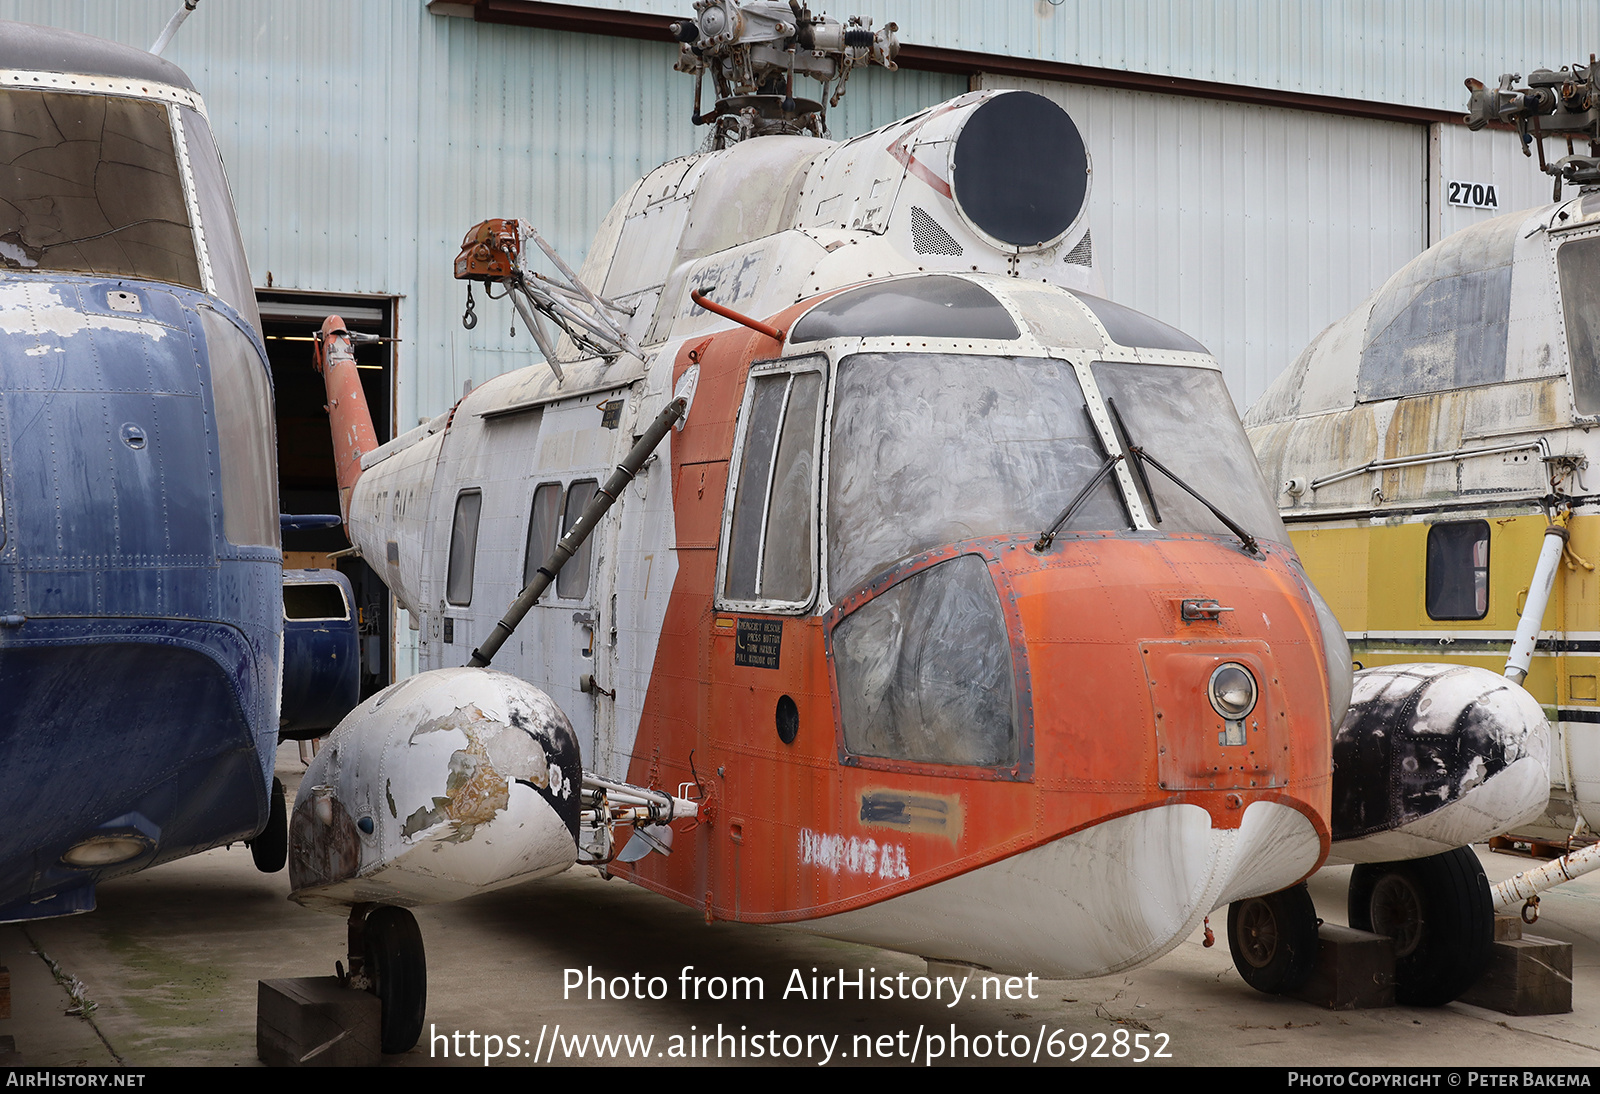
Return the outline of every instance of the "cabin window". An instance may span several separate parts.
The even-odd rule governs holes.
[[[283,584],[284,615],[286,620],[344,620],[349,618],[349,611],[341,586],[331,582],[314,582],[310,583]]]
[[[885,282],[839,293],[814,307],[794,325],[791,340],[797,343],[835,337],[906,336],[961,338],[1017,339],[1020,333],[1011,315],[992,294],[973,282],[946,275],[931,275]]]
[[[448,560],[446,598],[451,605],[469,606],[472,598],[476,548],[481,508],[481,493],[478,489],[459,493],[455,509]]]
[[[545,561],[558,539],[563,491],[561,483],[550,482],[539,485],[534,492],[527,536],[521,586],[526,587],[534,578],[538,569]]]
[[[559,572],[557,580],[557,595],[563,599],[580,600],[585,598],[589,589],[593,536],[591,535],[580,546]],[[599,483],[595,478],[573,481],[567,492],[560,534],[564,536],[577,524],[598,489]]]
[[[1489,558],[1489,527],[1486,520],[1437,524],[1429,528],[1427,541],[1426,580],[1426,609],[1432,620],[1480,620],[1487,615]]]
[[[815,583],[817,473],[822,404],[822,357],[805,358],[805,371],[792,371],[794,362],[785,362],[785,371],[754,371],[748,385],[734,505],[726,537],[722,592],[726,600],[799,604],[810,602]]]
[[[828,473],[828,595],[836,601],[903,557],[937,546],[1001,534],[1039,536],[1094,477],[1107,459],[1085,407],[1085,397],[1071,365],[1055,359],[924,353],[853,354],[838,367]],[[1096,486],[1065,530],[1125,530],[1131,527],[1114,480],[1109,477]]]
[[[1575,410],[1584,415],[1600,414],[1600,290],[1600,236],[1568,242],[1562,246],[1557,257]]]
[[[32,271],[63,271],[144,278],[204,289],[167,106],[153,101],[85,94],[9,89],[0,92],[0,174],[4,196],[0,203],[0,267]]]

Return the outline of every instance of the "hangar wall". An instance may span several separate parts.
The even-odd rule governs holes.
[[[966,90],[968,85],[1031,87],[1058,100],[1077,117],[1097,166],[1091,224],[1109,288],[1119,299],[1193,333],[1217,353],[1237,402],[1247,406],[1315,334],[1434,238],[1494,213],[1446,205],[1440,184],[1456,178],[1497,183],[1503,211],[1548,200],[1548,184],[1523,162],[1509,133],[1469,134],[1458,125],[1378,121],[1297,107],[1294,93],[1460,111],[1463,76],[1562,60],[1581,43],[1600,43],[1600,7],[1564,0],[1509,6],[1485,0],[1304,4],[1214,0],[931,2],[860,1],[849,10],[901,23],[903,40],[953,49],[1276,89],[1292,96],[1280,107],[1004,77],[921,71],[857,73],[831,123],[835,136],[851,136]],[[383,0],[207,0],[187,22],[168,52],[205,95],[230,173],[255,280],[278,288],[398,296],[397,428],[447,409],[465,385],[537,360],[535,348],[494,311],[470,334],[459,325],[464,295],[448,270],[465,228],[486,216],[525,216],[575,264],[612,200],[644,169],[697,148],[702,135],[689,124],[693,82],[672,70],[673,44],[473,21],[471,5]],[[57,24],[147,47],[176,8],[178,0],[2,0],[0,17]],[[677,0],[598,0],[585,8],[679,15]]]
[[[1600,39],[1600,8],[1590,0],[1532,0],[1511,5],[1498,0],[985,0],[857,0],[827,7],[835,18],[857,13],[873,18],[875,27],[896,20],[903,41],[1005,57],[1025,57],[1170,78],[1217,81],[1290,92],[1404,104],[1453,112],[1464,109],[1461,80],[1472,74],[1490,82],[1503,71],[1522,71],[1514,66],[1584,61]],[[585,7],[677,17],[690,10],[685,0],[590,0]]]
[[[1089,220],[1109,295],[1119,302],[1155,315],[1199,339],[1223,362],[1230,388],[1241,407],[1248,405],[1321,328],[1359,303],[1372,288],[1423,248],[1425,217],[1421,202],[1427,133],[1423,126],[1277,108],[1032,80],[985,78],[985,86],[1021,87],[1050,97],[1072,114],[1085,138],[1094,171]]]
[[[1112,295],[1194,334],[1216,352],[1237,403],[1247,406],[1316,334],[1432,240],[1497,212],[1448,205],[1444,185],[1452,179],[1496,184],[1502,212],[1548,201],[1550,183],[1522,158],[1511,133],[1470,134],[1447,117],[1464,109],[1463,78],[1567,62],[1600,46],[1600,7],[1591,0],[1335,0],[1294,4],[1265,0],[917,0],[857,0],[833,11],[900,22],[902,41],[947,50],[945,70],[859,71],[830,120],[835,137],[853,136],[976,86],[1026,87],[1058,100],[1077,118],[1096,166],[1090,229]],[[671,70],[676,46],[666,41],[485,22],[472,2],[404,0],[203,0],[167,52],[204,95],[231,178],[256,285],[333,294],[373,293],[394,298],[397,332],[393,426],[401,430],[450,407],[466,384],[538,361],[530,338],[509,336],[509,315],[490,304],[471,333],[459,323],[465,293],[449,272],[465,228],[489,215],[526,217],[576,266],[610,203],[645,169],[696,149],[704,135],[690,124],[693,81]],[[180,0],[0,0],[0,18],[58,25],[147,48]],[[534,7],[642,16],[682,15],[688,0],[596,0],[588,5]],[[1090,66],[1102,78],[1085,82],[992,74],[1011,59],[1037,67]],[[1254,102],[1225,101],[1230,84],[1253,89]],[[1143,89],[1111,84],[1135,72]],[[520,0],[475,0],[514,10]],[[1184,83],[1185,95],[1152,90]]]

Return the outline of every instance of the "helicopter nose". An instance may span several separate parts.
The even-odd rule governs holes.
[[[1213,539],[1082,538],[1061,551],[1039,555],[1025,549],[999,551],[1003,596],[1015,606],[1013,649],[1026,663],[1038,780],[1065,780],[1104,791],[1127,809],[1185,801],[1206,811],[1217,829],[1237,829],[1249,804],[1259,801],[1291,802],[1325,833],[1331,793],[1331,732],[1328,672],[1315,613],[1279,558],[1254,559]],[[1316,851],[1303,873],[1316,866]]]
[[[861,816],[872,821],[881,786],[904,781],[900,796],[929,793],[918,777],[959,777],[961,790],[945,808],[960,814],[938,832],[958,831],[951,853],[908,828],[908,855],[919,861],[955,854],[921,887],[875,906],[828,917],[823,933],[982,965],[1063,977],[1098,976],[1143,964],[1178,945],[1222,904],[1291,887],[1312,872],[1328,853],[1331,776],[1330,680],[1314,607],[1281,555],[1250,556],[1214,537],[1078,533],[1040,553],[1032,536],[967,541],[910,558],[838,602],[827,621],[843,764],[860,770]]]
[[[1307,816],[1283,802],[1254,802],[1243,809],[1237,828],[1218,829],[1205,809],[1189,803],[1166,804],[1108,818],[1024,851],[889,901],[885,905],[833,916],[818,927],[830,936],[975,964],[999,972],[1033,972],[1043,977],[1074,979],[1106,975],[1148,963],[1173,950],[1200,927],[1208,914],[1234,900],[1287,887],[1311,869],[1318,858],[1319,834]]]

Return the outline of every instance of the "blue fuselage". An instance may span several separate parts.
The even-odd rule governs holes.
[[[226,305],[203,293],[150,281],[0,272],[0,682],[0,922],[91,909],[96,881],[257,834],[266,822],[278,720],[282,632],[281,556],[276,544],[236,545],[228,539],[228,506],[243,504],[227,481],[223,437],[237,437],[239,410],[217,386],[243,366],[269,375],[259,336]],[[226,352],[233,372],[213,368],[213,357]],[[252,424],[271,441],[270,393],[266,421]],[[276,497],[247,500],[275,513]]]

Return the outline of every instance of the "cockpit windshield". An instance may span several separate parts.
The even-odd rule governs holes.
[[[0,268],[34,271],[66,271],[109,276],[135,276],[203,289],[184,183],[167,106],[151,100],[35,90],[0,90]]]
[[[1074,368],[1057,359],[926,353],[859,353],[838,363],[827,484],[829,592],[837,600],[905,556],[948,543],[991,535],[1042,533],[1105,466],[1108,454],[1090,419]],[[1090,366],[1101,398],[1115,404],[1119,423],[1116,451],[1128,458],[1134,444],[1182,477],[1191,488],[1254,536],[1283,544],[1288,540],[1219,372],[1208,368],[1101,362]],[[1189,493],[1152,470],[1138,492],[1158,531],[1232,535],[1228,527]],[[1115,475],[1092,487],[1062,530],[1127,531],[1133,527]]]
[[[982,536],[1043,530],[1094,476],[1105,460],[1072,366],[1054,359],[923,353],[861,353],[839,362],[828,475],[829,588],[836,598],[902,557],[941,544]],[[1131,527],[1113,482],[1105,481],[1091,493],[1068,526],[1077,529],[1126,529]]]
[[[1181,477],[1187,485],[1255,537],[1281,543],[1289,540],[1220,373],[1212,369],[1119,362],[1096,362],[1090,367],[1101,395],[1115,409],[1127,444],[1138,446]],[[1141,479],[1141,495],[1158,531],[1230,534],[1230,530],[1197,499],[1164,476],[1151,471]]]

